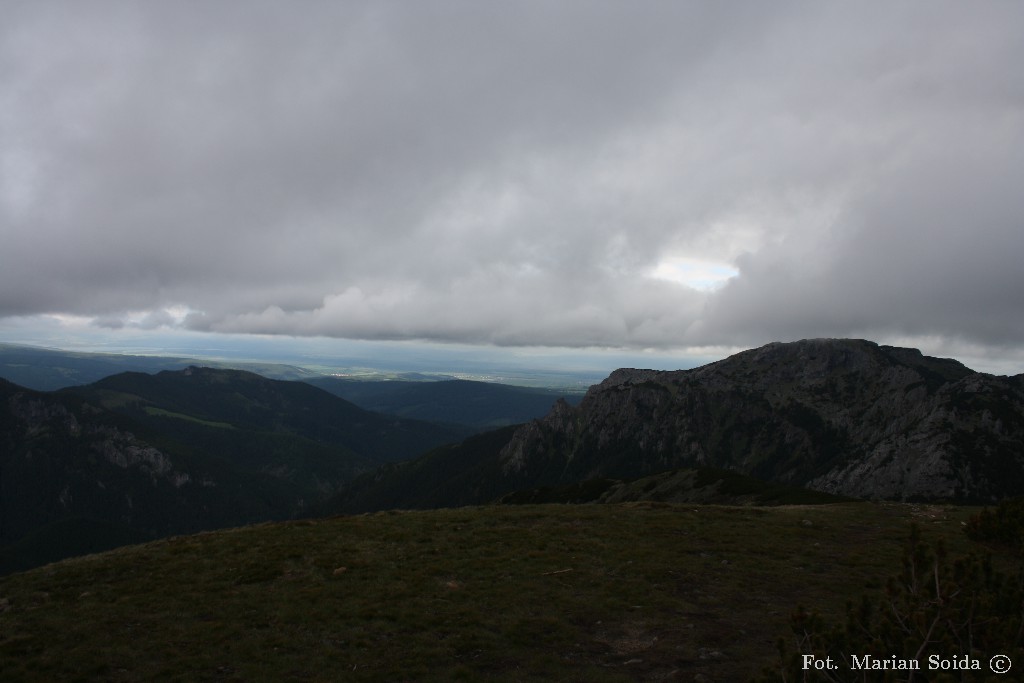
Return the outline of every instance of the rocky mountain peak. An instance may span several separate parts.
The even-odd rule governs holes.
[[[608,377],[599,384],[600,388],[610,388],[616,386],[653,380],[663,373],[655,370],[643,369],[622,368],[613,371]]]
[[[810,339],[787,343],[771,343],[698,368],[674,371],[619,369],[590,391],[577,408],[566,406],[518,431],[503,451],[504,472],[521,477],[539,477],[543,486],[598,476],[641,477],[674,467],[709,465],[830,492],[872,498],[990,500],[1024,491],[1024,395],[1021,378],[1000,378],[976,373],[955,360],[928,357],[915,349],[886,346],[860,339]]]

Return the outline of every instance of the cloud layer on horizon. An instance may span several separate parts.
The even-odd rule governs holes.
[[[1024,340],[1024,191],[1024,39],[1024,6],[1014,3],[920,3],[837,5],[794,3],[309,2],[302,7],[250,0],[219,3],[7,2],[0,37],[0,317],[66,314],[90,317],[106,328],[178,326],[196,330],[539,346],[655,348],[746,345],[805,337],[930,338],[990,349],[1020,349]],[[674,259],[738,272],[719,287],[692,286],[654,276]]]

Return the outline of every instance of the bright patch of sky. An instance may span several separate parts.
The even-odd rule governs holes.
[[[739,271],[730,265],[705,261],[693,258],[672,258],[661,261],[652,271],[652,277],[677,283],[702,291],[712,291],[720,288],[725,285],[728,280],[738,275]]]

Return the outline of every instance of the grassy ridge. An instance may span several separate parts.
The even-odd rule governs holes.
[[[840,616],[847,599],[878,589],[896,569],[910,521],[921,523],[926,538],[945,537],[954,553],[973,546],[959,529],[971,508],[854,503],[821,506],[761,508],[636,503],[619,505],[526,505],[389,513],[257,526],[170,539],[75,559],[0,579],[0,680],[417,681],[421,680],[578,681],[693,680],[698,673],[719,681],[742,681],[774,661],[774,643],[787,632],[788,616],[797,603]]]
[[[854,500],[816,491],[758,480],[733,471],[710,468],[682,468],[628,481],[603,478],[591,479],[570,485],[521,490],[501,497],[498,502],[506,504],[579,503],[616,503],[650,501],[686,504],[749,505],[827,504]]]

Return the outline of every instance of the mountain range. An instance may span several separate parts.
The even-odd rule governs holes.
[[[156,373],[165,370],[181,370],[197,363],[196,359],[184,357],[73,351],[29,345],[0,342],[0,377],[21,386],[39,391],[51,391],[73,386],[86,385],[112,375],[124,372]],[[301,380],[321,375],[308,369],[281,363],[203,359],[202,364],[208,367],[245,370],[274,379]]]
[[[220,369],[245,370],[271,379],[303,381],[323,389],[368,411],[451,425],[471,431],[480,431],[525,422],[547,413],[558,397],[577,404],[584,392],[531,386],[519,386],[486,381],[458,379],[448,374],[424,374],[415,372],[379,373],[366,377],[323,373],[327,371],[274,362],[202,359],[202,366]],[[41,391],[49,391],[90,384],[113,375],[129,372],[152,374],[166,370],[182,370],[197,363],[196,359],[166,356],[79,352],[0,342],[0,376],[20,386]]]
[[[991,502],[1024,494],[1024,376],[1000,377],[974,372],[958,362],[862,340],[832,339],[769,344],[696,369],[672,371],[621,369],[591,388],[576,406],[561,398],[542,416],[535,395],[459,382],[432,382],[375,387],[326,381],[336,391],[348,390],[409,415],[433,414],[446,424],[371,412],[306,382],[273,380],[245,371],[196,366],[155,373],[123,372],[86,385],[42,393],[0,380],[0,571],[9,571],[75,554],[168,535],[296,517],[388,509],[446,507],[503,502],[599,502],[637,500],[770,503],[799,500],[801,489],[848,497],[905,501]],[[523,407],[538,418],[480,433],[481,424],[501,424]]]
[[[589,391],[577,407],[560,400],[549,414],[513,430],[472,439],[356,479],[333,502],[336,510],[362,510],[407,504],[412,507],[481,503],[523,489],[564,486],[596,478],[634,479],[677,468],[708,467],[726,469],[768,481],[860,498],[912,501],[990,502],[1024,494],[1024,375],[1001,377],[975,372],[955,360],[926,357],[916,350],[847,339],[819,339],[769,344],[692,370],[666,371],[619,369]]]

